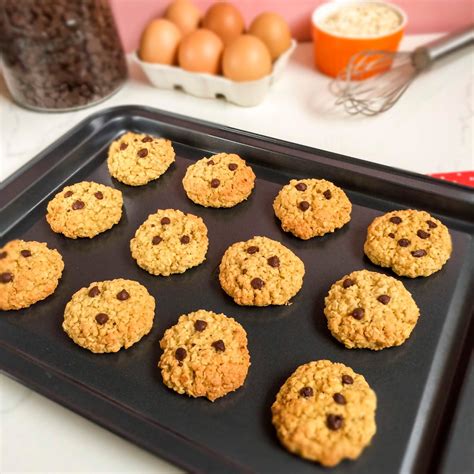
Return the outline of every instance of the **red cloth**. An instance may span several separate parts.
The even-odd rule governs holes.
[[[454,182],[463,185],[467,186],[474,187],[474,171],[465,171],[461,172],[437,173],[430,175],[439,179]]]

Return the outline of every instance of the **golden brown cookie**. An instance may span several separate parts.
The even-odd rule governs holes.
[[[0,310],[15,310],[28,307],[33,304],[46,298],[54,292],[57,287],[64,268],[63,259],[57,250],[49,249],[47,244],[33,241],[13,240],[0,249]]]
[[[60,192],[48,203],[46,219],[53,231],[64,235],[69,238],[75,239],[79,237],[86,237],[91,238],[109,229],[119,222],[122,214],[123,197],[120,191],[102,184],[84,181],[66,187]]]
[[[246,164],[245,160],[234,154],[221,153],[201,160],[188,167],[186,174],[183,180],[183,186],[188,197],[197,204],[207,207],[232,207],[247,199],[253,190],[255,181],[255,175],[251,167]]]
[[[232,245],[226,250],[219,267],[219,277],[220,283],[225,292],[239,305],[248,305],[261,306],[286,304],[294,296],[298,293],[302,286],[305,272],[304,263],[290,250],[278,242],[266,237],[255,237],[245,242],[238,242]]]
[[[250,365],[250,357],[247,347],[247,338],[246,333],[242,326],[232,318],[206,310],[199,310],[180,317],[177,324],[167,330],[160,342],[163,353],[158,364],[165,384],[170,388],[181,394],[186,394],[193,397],[206,397],[212,401],[237,389],[243,385]]]
[[[273,206],[275,214],[281,222],[282,230],[290,232],[297,237],[306,240],[316,236],[321,236],[340,228],[350,221],[352,206],[344,191],[329,181],[322,179],[304,179],[300,180],[291,180],[289,184],[285,185],[274,200]]]
[[[145,287],[135,281],[123,279],[117,279],[108,281],[94,282],[76,292],[66,306],[62,328],[76,344],[95,353],[117,352],[123,347],[127,349],[137,342],[151,330],[153,324],[155,308],[155,299],[150,295]]]
[[[191,214],[186,214],[178,210],[170,209],[164,209],[150,215],[144,223],[139,227],[130,243],[132,256],[140,267],[154,275],[168,276],[172,274],[185,272],[189,268],[199,265],[204,261],[208,247],[207,227],[201,218]]]
[[[366,240],[364,246],[364,251],[368,258],[375,264],[384,267],[389,267],[398,275],[413,278],[421,276],[428,276],[440,270],[450,257],[452,250],[451,236],[446,226],[425,211],[411,210],[397,210],[375,218],[368,228]]]
[[[113,142],[109,147],[107,164],[110,174],[119,181],[125,184],[133,186],[140,186],[158,178],[167,171],[169,167],[175,160],[175,153],[171,141],[166,139],[153,137],[145,134],[128,132]]]
[[[334,337],[344,344],[348,348],[365,348],[377,350],[400,345],[410,336],[418,320],[419,310],[411,295],[401,282],[391,277],[379,273],[363,270],[353,272],[334,283],[325,299],[325,313],[329,329]]]
[[[282,386],[272,406],[272,421],[276,429],[279,440],[289,451],[309,460],[316,461],[325,466],[334,466],[344,459],[356,459],[370,442],[376,431],[375,416],[377,401],[375,393],[370,387],[363,376],[356,373],[350,368],[340,363],[333,363],[327,360],[321,360],[301,365]]]

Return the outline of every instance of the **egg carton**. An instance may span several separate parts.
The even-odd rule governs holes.
[[[297,44],[296,40],[292,40],[290,48],[281,55],[273,64],[272,73],[258,80],[245,82],[236,82],[222,76],[187,71],[179,67],[145,62],[139,59],[137,52],[133,52],[133,59],[141,68],[152,84],[157,88],[181,90],[197,97],[224,99],[239,106],[248,107],[255,106],[262,102],[268,92],[271,85],[278,80]]]

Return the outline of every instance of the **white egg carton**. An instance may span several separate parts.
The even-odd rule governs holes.
[[[290,48],[286,51],[274,62],[272,73],[258,80],[245,82],[236,82],[222,76],[218,76],[205,73],[196,73],[187,71],[179,67],[145,62],[141,61],[136,52],[133,53],[133,59],[141,68],[152,84],[157,88],[182,90],[197,97],[210,98],[222,98],[237,105],[247,107],[255,106],[262,102],[273,83],[279,78],[296,46],[297,42],[293,39]]]

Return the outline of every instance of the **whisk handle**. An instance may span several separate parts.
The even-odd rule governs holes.
[[[412,54],[412,61],[413,65],[416,69],[421,71],[429,66],[435,61],[444,57],[458,50],[470,45],[474,44],[474,26],[470,24],[470,26],[454,32],[430,43],[415,49]]]

